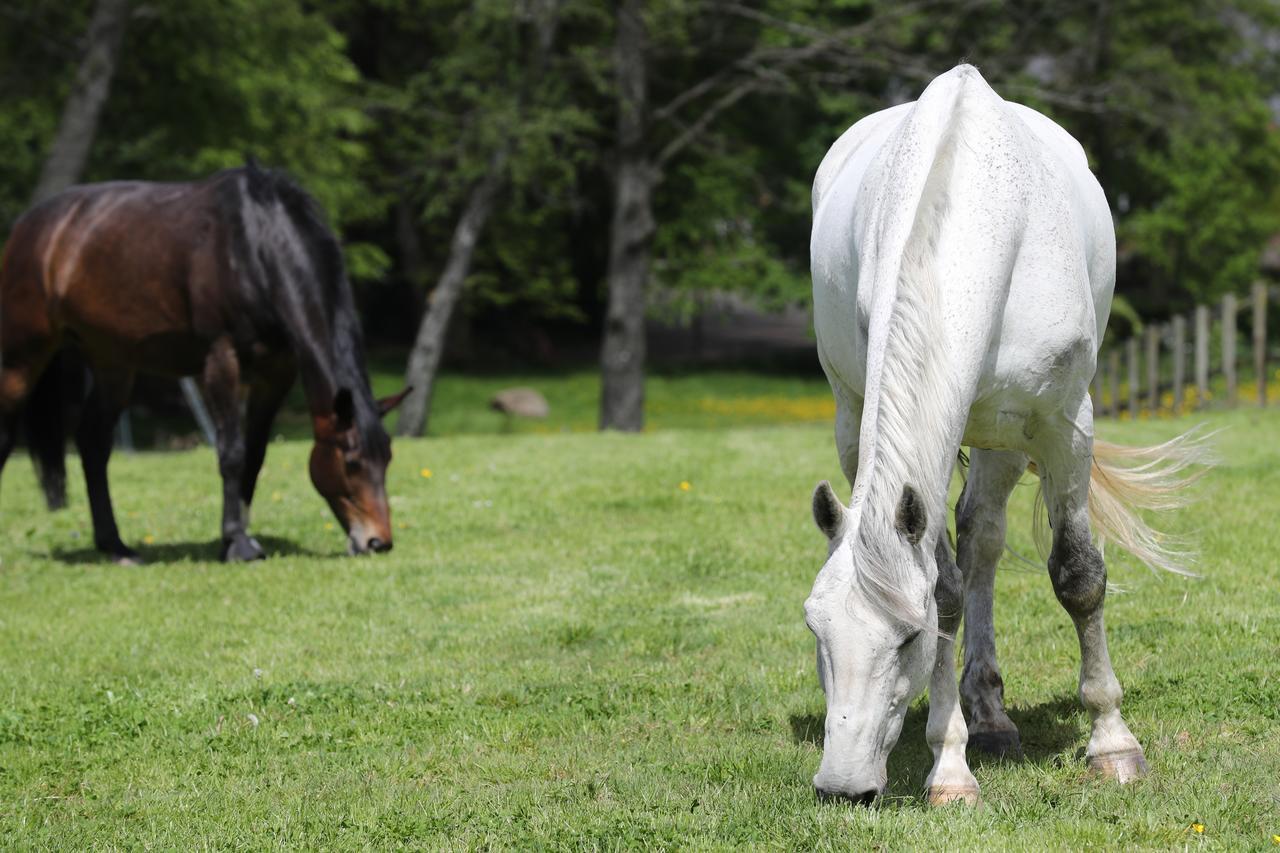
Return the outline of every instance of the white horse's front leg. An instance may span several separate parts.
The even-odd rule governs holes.
[[[947,636],[939,638],[929,691],[929,714],[926,729],[926,737],[934,756],[934,764],[926,781],[928,802],[933,806],[960,801],[974,806],[980,802],[978,785],[968,766],[965,754],[968,734],[961,707],[955,672],[954,637],[960,624],[963,605],[963,586],[960,572],[951,556],[944,532],[939,538],[936,548],[938,579],[935,590],[939,629]]]
[[[1123,783],[1143,776],[1147,771],[1143,750],[1120,715],[1122,692],[1109,658],[1103,616],[1107,575],[1101,555],[1092,543],[1087,512],[1087,499],[1092,461],[1090,436],[1082,453],[1078,443],[1069,459],[1048,459],[1042,474],[1054,529],[1054,539],[1048,567],[1056,596],[1074,622],[1081,650],[1079,696],[1092,718],[1092,731],[1086,753],[1089,766],[1094,771]]]
[[[975,449],[971,451],[970,474],[956,511],[958,562],[964,577],[965,590],[964,637],[964,670],[960,689],[969,713],[972,746],[984,752],[1001,757],[1021,757],[1020,733],[1005,711],[1002,676],[997,661],[994,632],[994,587],[996,571],[1006,545],[1006,512],[1009,496],[1027,468],[1027,456],[1018,452]]]

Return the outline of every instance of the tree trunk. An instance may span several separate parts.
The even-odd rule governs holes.
[[[435,383],[452,314],[468,276],[476,245],[491,213],[497,196],[506,184],[506,163],[516,148],[510,139],[494,152],[485,175],[473,188],[454,231],[445,267],[429,297],[406,368],[406,384],[413,388],[401,406],[396,431],[401,436],[425,435],[431,407]],[[541,77],[550,55],[558,25],[559,0],[536,0],[532,7],[536,38],[535,47],[523,88],[517,100],[517,115],[523,116],[534,85]],[[421,251],[406,207],[402,207],[398,223],[402,245],[409,249],[408,264],[421,264]]]
[[[102,109],[107,99],[129,14],[129,0],[97,0],[88,32],[86,52],[79,68],[33,197],[33,205],[78,182],[83,171]]]
[[[417,436],[425,433],[436,378],[450,319],[467,278],[478,239],[492,211],[496,197],[505,183],[505,168],[508,152],[505,147],[493,156],[487,173],[472,189],[463,212],[453,232],[447,262],[430,296],[411,351],[406,372],[406,384],[413,388],[401,406],[396,431],[400,436]]]
[[[637,432],[643,428],[646,293],[655,227],[652,208],[652,194],[657,172],[645,147],[646,77],[645,48],[646,33],[642,13],[643,0],[619,0],[616,28],[615,61],[618,90],[618,158],[608,264],[608,304],[603,335],[601,362],[602,382],[599,427]]]

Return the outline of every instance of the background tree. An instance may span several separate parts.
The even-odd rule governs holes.
[[[426,430],[432,389],[453,327],[453,352],[476,330],[473,365],[584,362],[598,345],[601,427],[634,430],[643,426],[646,321],[656,309],[687,318],[712,293],[735,292],[765,307],[806,302],[808,290],[809,183],[826,147],[851,123],[877,109],[915,97],[929,80],[962,59],[974,62],[998,91],[1053,115],[1083,143],[1113,205],[1120,241],[1119,294],[1151,316],[1246,285],[1254,276],[1262,243],[1279,229],[1280,138],[1275,129],[1280,9],[1270,0],[906,0],[647,0],[517,0],[192,0],[179,4],[135,4],[106,100],[103,73],[76,80],[91,43],[94,17],[124,0],[0,0],[0,215],[10,221],[29,204],[75,91],[103,103],[83,179],[190,179],[241,163],[246,153],[290,171],[317,196],[342,234],[371,344],[411,363],[405,373],[417,391],[399,427],[403,433]]]
[[[86,38],[86,48],[35,190],[32,195],[33,203],[44,200],[78,181],[82,172],[95,135],[100,113],[107,99],[128,20],[130,8],[128,0],[97,0]]]

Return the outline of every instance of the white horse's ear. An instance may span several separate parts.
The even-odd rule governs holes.
[[[903,491],[896,512],[895,527],[913,546],[918,545],[924,535],[927,524],[927,519],[923,500],[912,486],[904,483]]]
[[[831,540],[837,537],[844,523],[845,509],[835,494],[829,482],[825,480],[819,483],[813,494],[812,509],[815,522],[820,530]]]

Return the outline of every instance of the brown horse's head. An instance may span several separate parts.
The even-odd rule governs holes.
[[[391,458],[390,440],[379,420],[373,419],[361,429],[350,390],[343,388],[335,395],[333,412],[313,417],[315,440],[309,464],[312,483],[329,505],[348,536],[348,549],[351,554],[389,551],[392,546],[390,514],[385,484],[386,470]],[[376,402],[378,419],[400,403],[409,388],[395,395]]]

